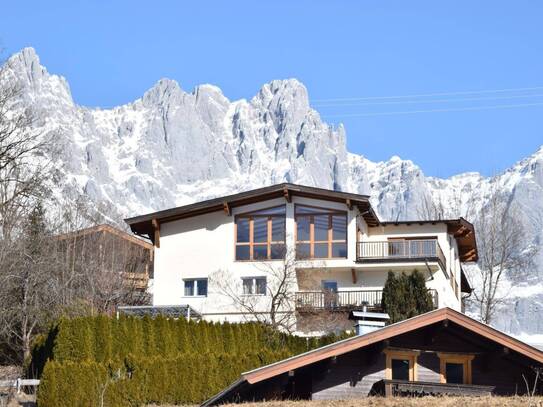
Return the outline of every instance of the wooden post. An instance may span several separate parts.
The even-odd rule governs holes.
[[[160,248],[160,227],[159,223],[157,219],[153,219],[152,222],[152,223],[154,230],[154,243],[155,247]]]

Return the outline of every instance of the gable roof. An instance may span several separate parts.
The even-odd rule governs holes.
[[[344,354],[384,340],[444,321],[450,321],[470,331],[520,354],[538,363],[543,365],[543,351],[536,348],[450,308],[441,308],[385,327],[363,335],[353,337],[324,346],[241,374],[240,378],[215,396],[204,402],[202,406],[214,405],[218,401],[231,392],[247,384],[251,385],[288,372],[326,359]]]
[[[380,222],[370,203],[368,195],[363,195],[287,183],[283,183],[270,186],[212,199],[174,208],[125,219],[134,234],[152,236],[154,230],[153,221],[158,224],[218,211],[229,212],[231,208],[271,199],[283,197],[288,201],[293,196],[299,196],[337,202],[343,202],[350,206],[358,206],[367,224],[374,227]]]
[[[277,362],[242,374],[241,378],[252,384],[259,382],[266,379],[313,363],[324,359],[343,354],[392,337],[418,329],[435,323],[447,320],[455,323],[466,329],[519,353],[543,365],[543,352],[504,333],[450,308],[441,308],[385,327],[367,334],[353,337]]]

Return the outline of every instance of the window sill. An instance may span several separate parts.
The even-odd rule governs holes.
[[[241,294],[242,297],[263,297],[267,296],[267,294]]]
[[[188,295],[184,295],[180,297],[183,298],[206,298],[209,296],[205,295],[191,295],[193,296]]]

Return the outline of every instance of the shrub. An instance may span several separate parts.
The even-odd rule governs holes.
[[[391,271],[389,271],[383,290],[382,301],[382,309],[390,315],[390,323],[395,323],[414,316],[425,313],[433,309],[433,303],[432,298],[427,288],[423,274],[416,270],[409,276],[403,272],[398,276]]]

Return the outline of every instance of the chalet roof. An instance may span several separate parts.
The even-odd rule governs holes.
[[[61,240],[73,239],[74,238],[86,236],[99,233],[105,233],[116,236],[123,239],[149,250],[153,250],[153,246],[151,243],[124,231],[116,228],[108,224],[102,224],[70,232],[62,234],[55,236],[56,239]]]
[[[381,329],[362,335],[356,336],[334,343],[313,350],[266,366],[242,373],[241,378],[222,392],[205,402],[204,405],[211,405],[230,390],[244,383],[253,384],[326,359],[344,354],[393,337],[413,331],[443,321],[449,321],[456,324],[465,329],[518,353],[539,364],[543,364],[543,351],[537,349],[504,333],[452,309],[448,308],[441,308],[385,327]]]
[[[223,211],[230,213],[231,208],[276,198],[283,197],[288,201],[294,196],[299,196],[345,203],[349,206],[358,206],[367,224],[372,226],[379,224],[379,219],[369,203],[369,196],[288,183],[282,183],[226,196],[203,201],[192,204],[125,219],[133,232],[140,235],[152,236],[153,230],[153,221],[158,224],[208,213],[218,211]]]
[[[447,225],[448,233],[454,236],[457,242],[461,262],[476,262],[478,259],[478,253],[475,235],[475,230],[474,225],[465,219],[461,217],[457,219],[445,219],[423,220],[391,221],[386,221],[380,222],[378,226],[389,226],[393,225],[397,226],[402,225],[413,225],[436,224],[443,223]]]

